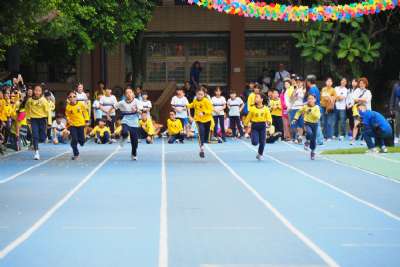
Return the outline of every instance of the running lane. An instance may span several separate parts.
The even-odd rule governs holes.
[[[124,148],[114,155],[95,173],[93,177],[62,206],[56,211],[50,219],[27,240],[8,255],[0,262],[0,266],[25,267],[23,266],[38,267],[102,266],[131,266],[152,267],[157,265],[159,238],[160,190],[160,178],[161,168],[160,163],[161,145],[140,145],[139,156],[139,161],[135,162],[130,159],[129,143]],[[82,153],[81,161],[89,160],[94,161],[93,157],[100,156],[104,159],[116,147],[107,145],[96,145],[97,152],[89,155]],[[74,174],[82,177],[93,168],[87,166],[84,174],[82,170],[75,170]]]
[[[264,197],[268,200],[301,231],[312,240],[328,254],[340,265],[354,267],[396,266],[400,266],[400,256],[398,249],[400,242],[400,222],[378,211],[356,201],[322,184],[299,172],[266,157],[264,161],[256,162],[255,157],[256,153],[249,144],[239,143],[228,143],[223,146],[210,146],[217,156],[227,164]],[[298,158],[296,152],[282,144],[266,146],[266,154],[286,161],[305,170],[305,172],[318,176],[319,172],[314,171],[321,161],[309,161],[302,153],[302,158]],[[325,174],[336,175],[336,167],[332,162],[325,166]],[[220,153],[228,147],[236,148],[242,146],[242,152]],[[359,187],[357,183],[353,180],[353,187]],[[363,173],[359,173],[364,179],[368,179]],[[383,184],[388,182],[384,180],[379,181]]]
[[[250,194],[232,176],[211,154],[206,152],[206,159],[202,160],[198,157],[197,144],[188,143],[183,145],[175,144],[166,146],[166,168],[168,195],[168,236],[169,266],[173,267],[240,266],[326,266],[322,259],[294,235],[261,203]],[[224,150],[224,155],[230,155],[234,158],[240,157],[242,148],[237,146],[214,145]]]

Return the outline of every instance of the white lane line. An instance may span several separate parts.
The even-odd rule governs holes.
[[[161,143],[162,148],[161,157],[161,194],[160,217],[160,228],[159,251],[159,258],[158,267],[168,267],[168,233],[167,202],[167,176],[166,171],[165,148],[165,143],[163,138]]]
[[[39,163],[25,169],[15,174],[1,180],[0,179],[0,184],[3,184],[9,182],[26,173],[49,162],[66,154],[69,151],[66,151],[61,153],[49,158],[49,159],[42,161]]]
[[[368,154],[369,156],[380,159],[393,163],[400,164],[400,161],[398,160],[393,159],[389,158],[379,155]]]
[[[256,227],[248,226],[250,227],[234,226],[225,226],[219,227],[201,226],[196,226],[191,228],[194,230],[206,230],[225,231],[239,231],[258,230],[265,230],[265,228],[263,227]]]
[[[400,244],[398,243],[391,244],[389,243],[344,243],[340,245],[343,247],[356,247],[354,248],[360,247],[377,248],[396,248],[400,247]]]
[[[131,230],[135,230],[138,228],[131,226],[66,226],[62,227],[63,230],[72,231],[84,231],[89,230],[108,231],[122,231]]]
[[[274,214],[277,219],[281,221],[289,230],[293,234],[298,238],[308,247],[313,251],[329,266],[333,267],[337,267],[340,265],[317,245],[309,238],[292,224],[287,218],[268,201],[262,197],[260,193],[259,193],[250,185],[237,173],[226,163],[206,144],[206,148],[228,171],[240,183],[264,205],[268,209]]]
[[[382,213],[388,217],[393,219],[397,221],[400,221],[400,217],[389,211],[369,202],[358,197],[325,181],[319,178],[304,171],[284,162],[273,157],[269,155],[265,156],[281,165],[293,170],[304,176],[309,178],[338,192],[364,205],[377,211]],[[252,147],[247,143],[242,141],[244,144],[252,150],[257,151],[257,150]]]
[[[340,227],[332,226],[329,226],[325,227],[320,227],[318,228],[322,230],[335,231],[363,231],[367,232],[386,231],[400,231],[400,228],[389,228],[371,227]]]
[[[28,229],[13,241],[5,247],[0,251],[0,259],[4,258],[5,256],[16,248],[25,241],[36,231],[45,223],[49,220],[54,213],[60,208],[77,192],[96,174],[98,170],[102,168],[119,150],[119,147],[118,147],[110,154],[100,163],[84,178],[70,191],[60,200],[51,208],[37,221]]]
[[[400,184],[400,181],[374,172],[367,170],[361,168],[356,166],[346,164],[336,160],[330,158],[319,154],[319,156],[318,157],[331,162],[337,165],[355,169],[383,179],[389,181]],[[282,142],[286,145],[293,148],[293,149],[298,150],[298,151],[303,153],[307,153],[304,149],[300,148],[286,142]]]

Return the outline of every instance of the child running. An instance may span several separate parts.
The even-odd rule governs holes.
[[[311,160],[315,160],[315,154],[316,144],[318,125],[321,115],[320,108],[316,103],[316,98],[313,94],[309,94],[307,98],[307,104],[297,111],[293,120],[291,124],[296,124],[296,123],[300,116],[304,116],[305,127],[306,137],[307,141],[305,142],[304,146],[306,150],[311,149]]]
[[[269,127],[272,123],[272,119],[270,111],[263,103],[263,98],[260,94],[256,94],[254,101],[254,106],[249,109],[249,112],[244,123],[248,126],[250,122],[251,132],[251,139],[252,145],[257,146],[258,144],[258,152],[255,159],[262,160],[263,158],[263,154],[266,141],[266,132],[267,126]]]
[[[189,110],[189,116],[190,114],[190,109],[193,108],[194,110],[194,121],[196,122],[199,134],[199,139],[200,151],[199,155],[201,158],[205,158],[204,148],[204,144],[208,142],[210,133],[211,121],[213,120],[212,115],[213,107],[211,102],[206,96],[205,89],[201,88],[197,90],[195,99],[192,103],[187,105],[187,107]],[[192,116],[190,120],[193,120]]]
[[[132,160],[136,161],[137,159],[138,138],[139,132],[139,124],[140,104],[140,100],[136,99],[134,94],[132,88],[128,87],[125,90],[125,99],[121,101],[116,104],[115,108],[121,110],[122,121],[121,119],[122,127],[122,131],[121,135],[122,137],[120,141],[121,148],[129,135],[130,136],[131,146],[131,156]]]
[[[41,86],[37,84],[34,89],[32,98],[29,98],[26,104],[26,118],[28,119],[31,126],[32,136],[32,140],[34,151],[34,160],[40,160],[39,147],[39,142],[45,142],[47,135],[47,126],[51,125],[52,119],[51,109],[50,108],[49,103],[43,95],[43,91]]]
[[[90,118],[88,114],[87,107],[83,101],[78,102],[77,97],[75,91],[70,91],[67,96],[68,99],[66,108],[65,113],[67,121],[68,129],[70,133],[71,137],[71,142],[70,144],[72,148],[73,152],[72,160],[77,160],[79,157],[78,142],[82,147],[85,142],[85,128],[88,123]]]
[[[169,114],[170,117],[167,121],[167,130],[169,138],[168,141],[169,144],[174,144],[178,139],[180,143],[184,143],[184,137],[183,128],[182,124],[180,120],[176,118],[176,114],[175,111],[171,111]]]

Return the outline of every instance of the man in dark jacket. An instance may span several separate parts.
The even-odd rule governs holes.
[[[399,143],[400,131],[400,81],[397,81],[394,85],[392,91],[390,102],[390,110],[391,114],[395,116],[395,143]]]

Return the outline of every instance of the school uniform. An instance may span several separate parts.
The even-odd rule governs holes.
[[[193,108],[195,113],[194,115],[194,119],[196,122],[199,134],[199,138],[200,146],[204,146],[204,143],[208,143],[210,135],[210,129],[213,119],[212,115],[213,107],[211,101],[206,97],[202,98],[204,99],[198,100],[196,97],[192,103],[187,105],[187,108]]]
[[[116,104],[118,103],[116,98],[114,95],[106,96],[105,95],[101,97],[99,101],[100,105],[105,111],[106,112],[108,112],[115,107]],[[110,128],[111,132],[114,132],[115,116],[115,110],[109,114],[111,118],[111,120],[108,120],[107,116],[103,113],[102,116],[104,120],[105,120],[108,127]]]
[[[153,137],[155,133],[155,129],[152,121],[151,118],[147,118],[144,122],[144,120],[140,120],[139,123],[140,124],[139,137],[144,139],[150,136],[151,137]],[[149,143],[151,142],[147,141],[145,142]]]
[[[97,125],[91,132],[90,134],[91,136],[95,136],[97,142],[100,142],[101,144],[105,144],[110,142],[111,134],[111,132],[108,126],[101,127]]]
[[[29,98],[26,103],[26,116],[29,121],[30,119],[32,134],[32,141],[35,152],[38,150],[38,143],[46,140],[47,129],[47,125],[51,125],[52,120],[52,116],[50,106],[48,102],[45,97],[38,98],[40,99]]]
[[[176,96],[174,96],[171,101],[171,105],[174,109],[176,113],[176,118],[180,120],[182,124],[183,128],[184,127],[189,123],[187,106],[189,103],[188,99],[184,96],[180,97]]]
[[[183,133],[182,135],[183,129],[183,127],[181,122],[179,119],[171,120],[173,119],[168,119],[167,122],[167,130],[169,137],[168,142],[169,144],[173,144],[176,140],[180,140],[178,141],[183,142],[184,138]]]
[[[266,123],[271,124],[272,122],[272,117],[269,108],[265,106],[261,108],[255,107],[250,108],[249,112],[246,118],[246,124],[251,123],[251,141],[254,146],[259,145],[258,150],[258,155],[263,155],[265,145],[266,141],[266,130],[267,126]]]
[[[127,100],[123,100],[117,103],[115,107],[121,111],[121,115],[122,117],[121,122],[122,126],[122,130],[121,134],[124,139],[130,136],[131,146],[131,156],[137,156],[138,141],[139,135],[139,113],[138,113],[140,106],[140,100],[134,99],[130,102],[125,101]]]
[[[271,113],[272,119],[272,123],[276,130],[277,131],[283,133],[283,128],[282,111],[282,107],[280,98],[276,99],[277,100],[271,99],[269,102],[269,106]]]
[[[244,136],[243,129],[241,124],[240,115],[240,107],[244,104],[242,99],[239,97],[234,98],[236,99],[228,99],[227,104],[229,108],[229,112],[228,112],[230,124],[230,127],[232,131],[232,136],[235,137],[238,135],[236,131],[238,128],[240,136]]]
[[[307,105],[304,105],[296,114],[294,120],[298,120],[300,116],[303,116],[305,124],[305,130],[306,138],[310,143],[310,148],[313,152],[314,151],[316,147],[317,133],[319,125],[319,121],[321,116],[320,106],[316,105],[312,107]]]
[[[225,130],[224,121],[225,113],[224,109],[226,105],[226,101],[225,97],[222,96],[218,97],[214,96],[213,98],[212,96],[213,112],[213,116],[215,125],[214,128],[214,136],[217,137],[218,135],[218,124],[221,131],[221,135],[224,140],[225,138]]]
[[[65,114],[67,119],[68,129],[70,132],[71,138],[71,142],[70,144],[73,151],[73,156],[79,156],[78,143],[83,146],[85,142],[85,128],[86,124],[89,120],[89,117],[86,105],[82,102],[78,102],[73,105],[68,103],[66,107]]]

